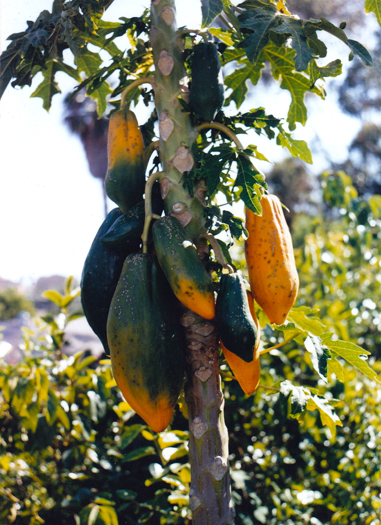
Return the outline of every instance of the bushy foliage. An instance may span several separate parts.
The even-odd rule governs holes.
[[[34,313],[34,308],[33,303],[23,294],[14,288],[10,287],[0,291],[0,320],[6,320],[11,319],[15,317],[22,312],[27,312]]]

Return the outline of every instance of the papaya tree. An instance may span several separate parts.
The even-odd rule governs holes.
[[[338,27],[324,17],[304,20],[290,13],[284,0],[247,0],[241,3],[224,0],[201,0],[202,17],[198,28],[176,27],[176,0],[156,0],[138,16],[129,17],[128,7],[121,6],[119,22],[106,22],[107,10],[114,0],[54,0],[51,11],[44,11],[22,32],[10,36],[11,43],[1,56],[1,95],[11,81],[13,86],[27,86],[38,73],[43,79],[31,96],[42,98],[45,110],[51,106],[53,97],[60,92],[55,75],[62,71],[79,82],[71,96],[84,89],[96,101],[99,117],[110,111],[106,192],[117,207],[110,212],[95,238],[85,263],[82,281],[82,303],[86,317],[110,356],[115,379],[129,404],[156,433],[167,429],[178,402],[189,421],[189,452],[191,467],[190,506],[194,525],[235,523],[229,476],[229,454],[220,369],[224,358],[222,378],[237,379],[247,396],[259,389],[277,393],[287,414],[301,422],[309,411],[318,410],[332,437],[341,423],[327,394],[288,376],[279,384],[260,384],[260,356],[294,340],[323,383],[331,373],[341,379],[345,362],[376,382],[377,376],[367,363],[368,351],[340,338],[321,322],[315,309],[294,305],[299,283],[291,239],[279,199],[269,194],[265,178],[254,162],[265,159],[255,144],[255,135],[263,135],[307,163],[313,162],[307,142],[293,138],[292,131],[307,122],[306,93],[325,98],[324,80],[342,74],[341,60],[324,63],[327,52],[324,35],[336,37],[351,60],[356,57],[369,67],[373,60],[364,46],[346,34],[344,21]],[[260,107],[242,110],[249,93],[255,89],[267,64],[274,79],[292,98],[285,122]],[[140,126],[132,108],[142,102],[153,109],[150,119]],[[232,254],[245,238],[246,265],[238,264]],[[381,1],[365,2],[365,11],[373,11],[381,23]],[[274,346],[267,344],[269,330],[282,333],[282,341]],[[253,137],[254,144],[244,145],[238,137],[241,133]],[[235,210],[245,208],[246,221]]]

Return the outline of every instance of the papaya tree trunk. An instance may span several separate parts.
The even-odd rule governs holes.
[[[191,479],[190,505],[193,517],[193,525],[230,525],[234,523],[228,462],[228,437],[223,414],[224,404],[220,381],[218,361],[218,336],[214,324],[187,310],[180,319],[186,333],[187,347],[187,374],[186,397],[189,415]],[[183,85],[185,73],[182,57],[182,42],[177,33],[175,0],[153,0],[151,7],[151,41],[155,66],[155,79],[154,83],[155,101],[159,122],[161,160],[163,171],[160,181],[166,212],[178,218],[194,241],[203,232],[205,184],[201,182],[196,185],[193,198],[184,187],[182,179],[184,172],[190,171],[194,164],[192,146],[198,134],[192,126],[188,114],[183,111],[179,98],[186,98],[187,86]]]

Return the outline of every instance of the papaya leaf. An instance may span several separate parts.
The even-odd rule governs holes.
[[[379,24],[381,25],[381,0],[365,0],[365,9],[366,13],[368,13],[373,12],[375,15]]]
[[[337,358],[331,355],[331,359],[328,360],[328,368],[329,372],[333,373],[337,376],[338,381],[343,382],[345,381],[344,374],[344,370],[342,365]]]
[[[239,155],[237,160],[238,172],[234,185],[242,188],[240,196],[241,200],[243,200],[244,204],[255,213],[259,215],[263,212],[260,203],[260,197],[261,195],[260,188],[267,188],[264,177],[258,171],[257,172],[248,158],[242,155]]]
[[[99,54],[86,49],[79,55],[75,57],[75,62],[80,72],[83,72],[88,79],[97,73],[98,73],[100,67],[103,62]],[[89,94],[97,103],[97,107],[98,115],[101,116],[105,113],[107,106],[107,97],[112,91],[107,82],[102,82],[99,87]]]
[[[373,64],[373,60],[370,54],[364,46],[360,43],[356,41],[349,39],[348,38],[347,43],[347,44],[353,53],[353,54],[358,56],[366,66],[372,66]]]
[[[37,87],[35,91],[31,94],[31,98],[36,97],[42,98],[43,102],[43,108],[47,111],[49,111],[51,106],[53,96],[61,92],[61,91],[55,79],[55,75],[58,69],[55,60],[49,60],[46,64],[46,68],[42,70],[43,80]]]
[[[226,77],[224,81],[226,88],[232,90],[225,102],[224,105],[228,106],[232,100],[235,102],[237,109],[241,106],[245,99],[249,88],[247,84],[249,82],[253,86],[257,84],[262,74],[262,70],[265,66],[263,62],[257,61],[254,65],[245,60],[243,67],[239,67]]]
[[[322,324],[318,318],[314,317],[310,317],[307,315],[312,313],[308,308],[304,307],[298,307],[296,308],[292,308],[287,318],[290,321],[295,325],[295,327],[300,329],[306,336],[310,335],[319,336],[326,332],[326,327]]]
[[[308,70],[312,84],[313,86],[317,80],[326,78],[327,77],[334,77],[339,76],[342,72],[342,62],[338,59],[327,64],[326,66],[320,67],[317,65],[316,60],[312,60],[309,65],[309,70]]]
[[[281,16],[282,23],[272,29],[272,31],[279,34],[283,34],[291,38],[291,45],[295,52],[294,62],[296,71],[303,71],[307,69],[309,63],[315,56],[314,50],[308,45],[308,42],[305,29],[301,20],[285,16]]]
[[[333,438],[336,434],[336,426],[343,426],[341,421],[338,415],[334,411],[333,407],[329,405],[327,399],[322,398],[316,395],[311,395],[308,400],[307,409],[311,411],[317,409],[319,412],[321,420],[323,426],[327,426],[331,433]]]
[[[287,120],[291,131],[295,129],[297,121],[304,125],[307,119],[307,109],[304,102],[305,93],[311,91],[323,98],[325,95],[323,91],[315,86],[311,88],[311,82],[309,78],[303,74],[294,72],[293,58],[295,53],[293,49],[282,48],[270,43],[264,51],[265,58],[269,61],[273,75],[276,80],[280,80],[280,87],[289,91],[291,96],[291,102],[288,114]]]
[[[213,21],[221,12],[223,9],[223,0],[201,0],[202,22],[202,28],[208,27]]]
[[[241,29],[254,31],[251,35],[245,38],[244,43],[245,49],[250,62],[255,63],[258,59],[261,52],[269,42],[270,36],[270,31],[276,29],[276,27],[282,23],[281,17],[279,17],[275,6],[270,4],[264,5],[263,3],[251,1],[250,0],[240,5],[240,8],[247,9],[237,17],[240,23]]]
[[[283,147],[287,148],[291,155],[296,158],[299,158],[305,162],[312,164],[313,163],[312,156],[311,152],[307,144],[304,140],[300,140],[294,139],[290,133],[285,132],[281,126],[279,126],[279,132],[276,140],[277,144]]]
[[[248,234],[244,224],[244,220],[239,217],[234,216],[230,211],[224,210],[222,214],[222,218],[221,219],[222,223],[227,224],[229,228],[231,235],[239,240],[243,234],[247,235]]]
[[[306,411],[309,395],[303,387],[297,386],[292,384],[289,380],[284,380],[280,385],[280,395],[286,399],[287,405],[287,415],[293,419],[302,420],[302,414]]]
[[[335,355],[345,360],[360,371],[370,379],[375,381],[381,385],[381,381],[377,376],[376,372],[372,369],[370,367],[366,361],[367,357],[371,353],[353,343],[340,340],[332,340],[332,333],[325,333],[321,335],[321,342]]]
[[[336,426],[342,426],[341,420],[334,411],[333,407],[329,405],[327,400],[313,393],[308,389],[304,387],[293,385],[288,379],[280,384],[280,402],[287,410],[288,417],[295,419],[299,422],[302,422],[307,410],[310,411],[318,410],[320,415],[321,421],[323,426],[327,426],[330,430],[333,437],[336,433]]]
[[[309,334],[305,340],[304,345],[307,350],[311,355],[311,359],[313,366],[315,370],[323,381],[327,382],[327,362],[329,358],[330,360],[330,355],[327,351],[327,347],[322,344],[320,337]]]

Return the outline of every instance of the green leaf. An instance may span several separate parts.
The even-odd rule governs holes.
[[[281,126],[279,126],[279,132],[276,140],[277,144],[288,149],[292,156],[296,158],[299,158],[305,162],[312,164],[313,162],[312,155],[310,150],[307,144],[304,140],[300,140],[294,139],[290,133],[285,132]]]
[[[315,371],[319,374],[320,378],[327,382],[327,362],[329,358],[330,360],[330,355],[327,351],[327,347],[323,345],[320,337],[311,334],[304,340],[304,345],[307,350],[311,355],[311,360]]]
[[[304,307],[299,307],[297,308],[292,308],[287,318],[290,321],[294,324],[296,328],[300,329],[302,333],[307,336],[311,334],[316,336],[320,336],[326,332],[326,327],[320,322],[318,318],[314,317],[309,317],[311,314],[311,309]]]
[[[281,382],[280,389],[280,394],[286,398],[287,402],[287,412],[288,416],[299,421],[301,420],[301,416],[306,409],[308,400],[310,394],[305,391],[304,387],[297,386],[292,384],[289,380]]]
[[[353,343],[340,340],[332,341],[332,333],[324,333],[321,337],[321,342],[333,352],[333,353],[342,358],[359,370],[370,379],[375,381],[381,385],[381,380],[377,378],[376,372],[372,369],[370,367],[366,361],[367,357],[371,353]]]
[[[302,423],[307,410],[311,411],[318,410],[320,415],[321,421],[323,426],[328,426],[331,432],[332,436],[335,436],[336,430],[336,426],[342,426],[341,420],[334,411],[333,407],[329,405],[327,400],[311,393],[310,390],[304,387],[293,385],[290,381],[286,380],[281,383],[280,388],[280,395],[285,398],[282,404],[286,401],[287,412],[288,416]]]
[[[237,17],[239,21],[242,29],[248,29],[254,32],[244,40],[244,45],[250,62],[255,63],[258,59],[261,52],[269,42],[270,36],[270,30],[275,30],[276,27],[282,23],[281,17],[279,17],[275,6],[270,4],[266,5],[253,1],[249,1],[239,5],[243,8],[247,9]]]
[[[201,0],[202,22],[202,28],[207,27],[212,23],[214,19],[218,16],[223,9],[223,4],[222,0]]]
[[[309,397],[307,405],[307,409],[311,411],[317,409],[319,412],[321,420],[323,426],[327,426],[330,430],[333,437],[336,435],[336,426],[343,426],[341,421],[338,415],[334,411],[333,407],[328,404],[328,400],[317,396],[318,395],[314,395]]]
[[[121,490],[117,490],[116,492],[119,498],[129,501],[132,501],[136,499],[137,495],[137,493],[131,490],[123,489],[119,489]]]
[[[324,98],[324,92],[315,86],[311,88],[311,82],[309,78],[303,74],[294,72],[294,64],[293,59],[295,51],[293,49],[281,48],[273,44],[269,44],[264,51],[264,56],[269,61],[274,78],[281,81],[280,87],[289,91],[291,96],[291,102],[287,119],[291,131],[295,129],[297,121],[304,125],[307,119],[307,109],[304,102],[305,93],[311,91],[323,98]]]
[[[136,460],[147,456],[156,454],[154,447],[150,446],[146,447],[142,447],[134,450],[125,455],[122,461],[123,462],[134,461]]]
[[[60,293],[55,290],[49,290],[42,292],[42,296],[55,304],[61,308],[63,305],[63,297]]]
[[[75,59],[75,62],[80,72],[83,72],[87,78],[91,77],[98,73],[99,69],[103,62],[102,59],[98,53],[94,53],[85,48]],[[102,116],[105,112],[107,108],[107,97],[112,91],[112,90],[107,82],[102,82],[100,86],[89,94],[97,103],[98,116]]]
[[[381,0],[365,0],[365,9],[366,13],[374,12],[372,13],[374,13],[379,24],[381,25]]]
[[[234,185],[242,188],[240,196],[241,200],[243,200],[244,204],[256,214],[260,215],[262,211],[260,200],[261,195],[260,188],[266,188],[264,176],[254,169],[250,159],[243,155],[239,155],[237,160],[238,170],[238,174],[236,179]]]
[[[281,16],[282,23],[272,29],[273,32],[286,35],[287,37],[291,37],[291,45],[295,52],[295,59],[294,57],[295,69],[298,71],[302,71],[306,70],[311,60],[314,58],[315,54],[313,50],[309,47],[304,26],[302,20],[286,16]]]
[[[37,87],[35,91],[31,95],[32,99],[34,97],[42,98],[43,102],[43,108],[47,111],[49,111],[51,106],[53,96],[61,92],[57,83],[55,80],[55,75],[58,69],[57,64],[55,60],[49,60],[46,64],[46,68],[42,70],[43,80]]]
[[[381,218],[381,195],[372,195],[371,197],[370,195],[368,202],[374,217],[378,219]]]
[[[249,88],[247,84],[249,82],[251,83],[250,87],[257,84],[262,74],[262,70],[265,66],[264,62],[259,61],[254,64],[246,61],[243,66],[236,69],[229,75],[225,78],[224,82],[227,89],[231,89],[232,91],[229,95],[224,104],[227,107],[231,101],[235,102],[237,108],[239,108],[245,100]]]
[[[124,429],[121,442],[120,447],[122,450],[135,440],[135,439],[141,432],[145,427],[144,425],[136,424],[134,425],[130,425]]]
[[[329,63],[325,66],[321,67],[318,66],[316,60],[312,60],[309,65],[309,73],[311,80],[313,86],[318,79],[323,79],[327,77],[334,77],[339,76],[342,72],[342,62],[338,59]]]
[[[17,67],[20,64],[21,58],[20,50],[18,49],[11,48],[6,50],[1,54],[0,59],[0,98],[1,98],[6,88],[13,77]]]
[[[110,506],[100,506],[99,509],[99,513],[97,523],[100,519],[103,523],[105,525],[118,525],[118,520],[116,512],[114,508]]]
[[[366,66],[372,66],[373,64],[373,60],[370,54],[364,46],[360,43],[356,41],[348,39],[347,44],[350,48],[352,52],[360,58]]]
[[[47,423],[51,426],[55,421],[57,418],[57,411],[59,410],[60,404],[58,399],[54,392],[50,389],[49,390],[48,395],[47,410],[45,414],[46,419]]]

